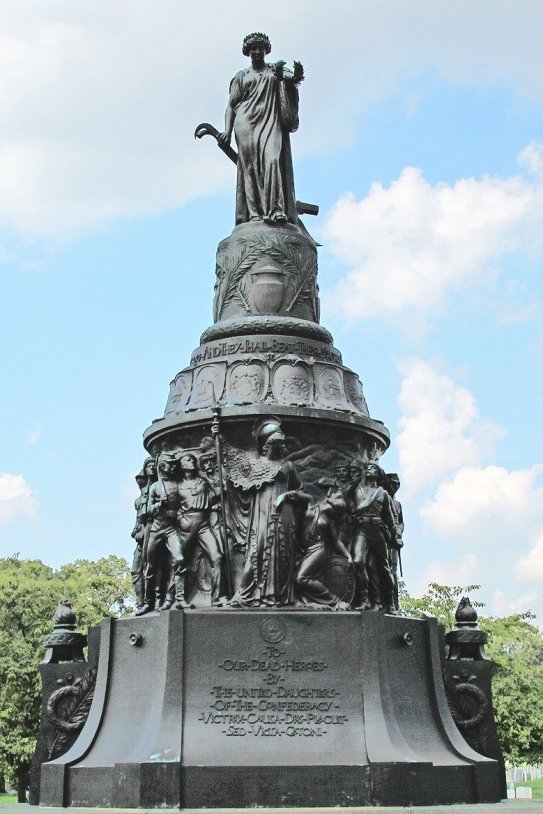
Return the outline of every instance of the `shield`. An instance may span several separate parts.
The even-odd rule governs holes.
[[[355,574],[353,565],[347,561],[344,557],[337,555],[331,555],[328,560],[322,571],[322,580],[326,587],[342,601],[352,604],[355,588]]]

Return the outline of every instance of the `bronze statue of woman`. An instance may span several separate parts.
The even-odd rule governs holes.
[[[240,486],[245,487],[248,503],[244,512],[238,512],[238,526],[242,526],[246,542],[246,558],[239,588],[229,604],[235,607],[243,607],[289,605],[294,603],[295,566],[298,553],[298,505],[301,486],[294,465],[285,459],[287,451],[284,434],[278,419],[271,417],[259,421],[254,431],[258,457],[249,473],[245,472],[246,467],[242,466],[240,473],[243,484],[237,481]],[[241,503],[247,502],[240,494]]]
[[[218,141],[223,146],[229,144],[233,131],[238,149],[236,208],[236,224],[252,221],[264,221],[270,223],[297,223],[297,216],[289,133],[298,130],[298,85],[304,77],[302,64],[295,62],[293,72],[285,70],[283,60],[273,64],[264,62],[271,49],[270,39],[264,34],[256,32],[245,36],[241,52],[251,58],[251,66],[238,72],[230,83],[230,95],[225,116],[225,131],[219,134]]]

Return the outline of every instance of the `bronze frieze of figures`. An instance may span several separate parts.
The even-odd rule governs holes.
[[[216,420],[209,435],[202,437],[197,447],[163,450],[156,458],[148,457],[136,479],[141,492],[135,502],[136,522],[132,535],[137,543],[131,570],[137,604],[136,615],[202,605],[230,608],[298,606],[336,610],[381,610],[395,614],[399,608],[398,593],[404,525],[401,505],[395,496],[400,484],[396,473],[386,475],[376,461],[352,457],[333,461],[318,444],[292,451],[280,419],[269,415],[254,424],[249,446],[223,440]]]

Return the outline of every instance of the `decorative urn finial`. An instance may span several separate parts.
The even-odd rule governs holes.
[[[77,621],[76,616],[69,601],[63,598],[59,603],[58,607],[53,616],[53,620],[56,630],[57,628],[68,629],[75,629]]]
[[[59,603],[58,607],[53,616],[54,628],[52,633],[43,638],[43,645],[46,649],[44,663],[57,663],[61,661],[85,661],[83,649],[87,644],[87,636],[76,631],[76,615],[72,608],[70,601],[63,599]]]

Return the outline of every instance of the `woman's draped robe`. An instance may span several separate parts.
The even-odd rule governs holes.
[[[299,524],[295,502],[284,500],[276,507],[277,498],[289,491],[299,489],[301,485],[294,466],[289,462],[270,462],[270,474],[261,478],[258,485],[240,478],[235,489],[230,490],[237,493],[233,501],[236,518],[237,538],[244,537],[245,562],[240,586],[233,599],[233,604],[247,606],[263,604],[276,605],[293,604],[295,569],[298,552]]]
[[[289,133],[298,128],[298,92],[294,83],[277,80],[271,65],[266,64],[262,71],[256,71],[251,67],[238,72],[232,80],[230,87],[230,104],[235,112],[234,132],[238,150],[236,206],[236,224],[246,222],[254,218],[275,221],[277,215],[284,214],[289,222],[297,224],[297,217]],[[292,75],[285,71],[287,77]]]

